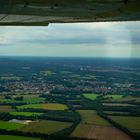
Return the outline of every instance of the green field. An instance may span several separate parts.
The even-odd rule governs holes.
[[[31,116],[39,116],[43,115],[43,113],[31,112],[10,112],[10,115],[17,116],[28,116],[26,117]]]
[[[123,95],[119,95],[115,94],[113,95],[108,95],[104,96],[107,98],[114,99],[119,99],[123,98]]]
[[[0,112],[9,112],[13,110],[11,106],[5,105],[0,105]]]
[[[23,125],[25,124],[14,123],[12,122],[0,121],[0,129],[13,130],[19,129],[25,126]]]
[[[40,74],[44,76],[50,76],[55,74],[57,74],[50,70],[46,71],[41,71]]]
[[[47,134],[51,134],[61,130],[67,128],[71,126],[71,123],[64,122],[54,121],[49,121],[41,120],[39,121],[33,122],[21,129],[21,131],[28,132],[34,132]]]
[[[108,98],[105,100],[109,101],[122,102],[126,102],[130,101],[138,103],[140,103],[140,97],[133,96],[127,95],[129,96],[119,95],[107,95],[103,97]]]
[[[137,107],[137,105],[130,104],[124,103],[103,103],[103,106],[114,107]]]
[[[89,131],[93,126],[94,125],[83,124],[79,124],[76,128],[72,133],[71,136],[74,137],[82,137],[83,133],[85,135],[90,132]],[[88,131],[88,132],[87,133],[87,131]]]
[[[17,81],[21,79],[20,77],[14,76],[0,76],[0,80],[17,80]]]
[[[10,97],[12,98],[10,99],[2,98],[4,99],[0,100],[0,102],[5,103],[25,103],[30,104],[39,103],[43,103],[45,99],[40,97],[37,95],[15,95]],[[16,100],[17,97],[23,97],[23,99],[21,100]]]
[[[118,114],[127,115],[129,114],[129,112],[125,112],[117,111],[104,111],[104,113],[106,113],[108,115],[114,115]]]
[[[100,97],[100,94],[83,94],[84,97],[91,100],[95,100],[99,95]]]
[[[132,132],[140,133],[140,117],[136,117],[126,116],[109,116],[110,118],[119,124],[125,127],[131,131]]]
[[[39,109],[52,110],[64,110],[68,109],[66,105],[62,104],[52,103],[47,103],[45,104],[31,104],[27,105],[17,106],[18,109],[25,109],[30,108],[35,109]]]
[[[128,96],[122,98],[116,101],[120,102],[131,101],[138,103],[140,103],[140,97]]]
[[[6,135],[0,135],[0,140],[42,140],[38,138],[34,138],[28,137],[18,136]]]
[[[87,124],[101,125],[104,126],[108,126],[112,125],[110,124],[105,120],[98,115],[95,110],[78,110],[78,112],[81,116],[82,118],[82,122],[80,123]]]
[[[27,103],[33,103],[31,104],[35,103],[39,103],[44,101],[45,99],[40,97],[37,95],[23,95],[23,101]]]

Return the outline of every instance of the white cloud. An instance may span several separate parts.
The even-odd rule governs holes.
[[[64,53],[71,56],[75,55],[78,56],[105,56],[103,55],[110,56],[130,56],[133,48],[133,55],[138,54],[140,57],[140,53],[134,51],[140,50],[139,44],[140,46],[140,30],[139,28],[140,22],[104,22],[100,23],[98,22],[96,23],[78,23],[72,24],[74,23],[64,24],[51,24],[47,27],[0,27],[0,54],[9,54],[13,55],[17,54],[22,55],[50,55],[64,55]],[[2,49],[2,48],[6,46],[6,49]]]

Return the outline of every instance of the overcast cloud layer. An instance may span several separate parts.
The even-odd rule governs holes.
[[[0,27],[0,56],[59,56],[90,57],[140,57],[140,22],[106,22],[104,23],[77,23],[65,24],[51,24],[47,27]]]

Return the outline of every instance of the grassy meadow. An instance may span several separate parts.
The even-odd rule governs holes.
[[[132,132],[139,133],[140,133],[140,117],[126,116],[110,116],[111,119],[121,125],[125,127]]]
[[[36,121],[31,123],[27,126],[24,126],[26,127],[20,129],[21,131],[26,132],[35,132],[45,134],[51,134],[56,132],[62,130],[71,126],[71,123],[57,121],[53,121],[39,120],[40,121]]]
[[[10,115],[15,116],[27,116],[25,117],[32,116],[39,116],[43,115],[43,113],[33,112],[10,112]]]
[[[21,128],[24,127],[24,124],[22,124],[11,122],[4,121],[0,121],[0,129],[11,130],[16,130]]]
[[[112,125],[110,124],[105,120],[99,116],[95,110],[78,110],[78,113],[81,115],[82,119],[81,123],[86,124],[91,124],[98,125],[108,126]]]
[[[100,97],[100,94],[83,94],[84,97],[91,100],[95,100],[99,95]]]
[[[112,99],[116,100],[114,99],[119,99],[123,98],[123,95],[113,94],[111,95],[107,95],[104,97]]]
[[[37,95],[15,95],[11,96],[11,99],[9,99],[3,98],[0,102],[3,103],[25,103],[30,104],[39,103],[43,103],[45,99],[40,97]],[[16,100],[17,97],[21,97],[24,99],[20,100]]]

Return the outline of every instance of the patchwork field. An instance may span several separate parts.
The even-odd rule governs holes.
[[[0,112],[9,112],[13,110],[11,106],[5,105],[0,105]]]
[[[52,103],[47,103],[45,104],[31,104],[27,105],[17,106],[18,109],[25,109],[30,108],[35,109],[39,109],[52,110],[64,110],[68,109],[66,105],[62,104]]]
[[[85,124],[82,124],[78,125],[78,126],[71,135],[73,137],[77,137],[90,139],[105,140],[133,140],[130,137],[121,131],[113,127],[102,126],[90,125]]]
[[[82,118],[82,122],[80,123],[87,124],[91,124],[98,125],[108,126],[112,125],[110,124],[105,120],[98,115],[95,110],[78,110],[78,112],[81,116]]]
[[[83,94],[84,97],[91,100],[95,100],[98,96],[101,96],[98,94]]]
[[[0,129],[13,130],[19,129],[25,126],[23,125],[25,124],[14,123],[12,122],[0,121]]]
[[[140,117],[125,116],[109,116],[110,118],[119,124],[125,127],[131,131],[131,132],[140,133]]]
[[[42,140],[38,138],[34,138],[28,137],[18,136],[6,135],[0,135],[0,140]]]
[[[71,123],[62,122],[56,121],[49,121],[41,120],[39,121],[33,122],[21,129],[21,131],[28,132],[35,132],[40,133],[44,134],[43,133],[47,134],[51,134],[64,129],[71,126]]]
[[[43,113],[31,112],[10,112],[10,115],[17,116],[39,116],[43,115]]]

